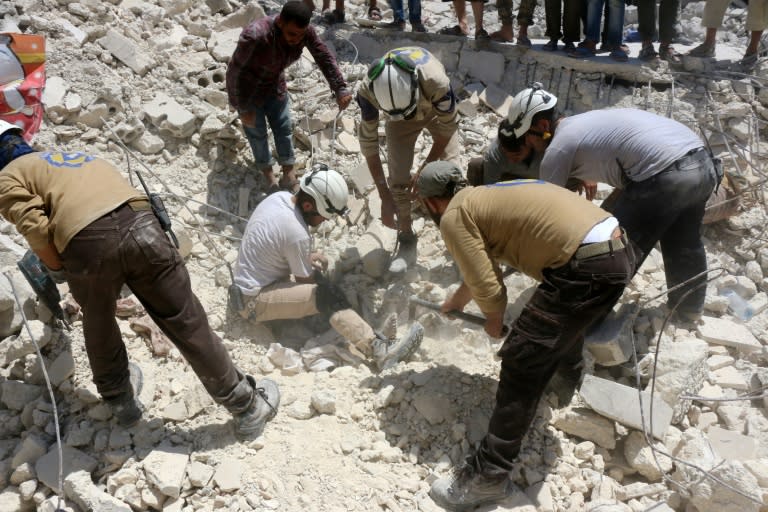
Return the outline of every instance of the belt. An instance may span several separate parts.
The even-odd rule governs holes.
[[[695,149],[691,150],[664,169],[662,172],[666,171],[677,170],[680,168],[681,164],[685,163],[688,158],[695,156],[702,152],[705,152],[705,157],[709,158],[709,153],[706,148],[700,147]]]
[[[134,212],[143,211],[147,211],[151,210],[150,202],[146,199],[133,199],[126,203]]]
[[[617,228],[621,231],[619,236],[606,241],[586,244],[580,246],[572,257],[577,260],[581,260],[609,253],[623,249],[628,245],[625,232],[621,228]]]

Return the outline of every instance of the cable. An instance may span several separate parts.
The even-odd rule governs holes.
[[[14,284],[9,272],[5,271],[4,274],[9,283],[17,306],[21,315],[22,321],[28,334],[34,345],[44,377],[52,405],[58,456],[58,472],[57,477],[58,489],[57,494],[58,498],[57,511],[62,509],[63,491],[63,454],[57,405],[50,380],[39,345],[32,332],[25,314]]]

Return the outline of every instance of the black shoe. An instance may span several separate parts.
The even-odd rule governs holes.
[[[447,510],[458,511],[472,510],[479,505],[500,501],[507,496],[511,486],[508,472],[502,472],[487,473],[477,471],[473,465],[465,463],[455,475],[439,479],[432,484],[430,491],[430,497],[439,505]]]
[[[389,271],[392,273],[402,273],[407,271],[408,267],[412,266],[416,263],[417,257],[417,238],[415,234],[411,233],[400,233],[398,236],[398,250],[390,264]]]
[[[131,389],[119,395],[104,400],[110,406],[113,415],[120,426],[125,428],[129,428],[135,425],[142,418],[144,407],[137,398],[143,387],[143,374],[139,366],[131,362],[129,365],[129,378]]]

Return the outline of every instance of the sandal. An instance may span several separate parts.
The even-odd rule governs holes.
[[[641,50],[638,55],[638,59],[645,61],[652,61],[659,57],[652,44],[647,45],[643,46]]]
[[[382,14],[380,8],[374,5],[369,7],[367,14],[368,15],[368,19],[375,21],[381,21],[382,19]]]
[[[711,58],[715,56],[715,46],[713,45],[711,46],[703,43],[688,52],[689,57],[690,56],[704,58]]]
[[[322,19],[323,23],[330,25],[341,23],[345,23],[345,15],[344,11],[340,11],[336,9],[328,11],[322,14]]]
[[[681,64],[682,60],[680,55],[672,46],[669,45],[665,46],[659,46],[659,57],[663,60],[667,61],[671,65],[676,65]]]
[[[441,35],[446,35],[462,37],[467,37],[467,33],[464,33],[459,25],[456,25],[452,27],[447,27],[440,29],[437,33]]]
[[[486,41],[490,40],[490,37],[488,33],[485,29],[481,29],[476,31],[475,36],[475,40],[478,41]]]

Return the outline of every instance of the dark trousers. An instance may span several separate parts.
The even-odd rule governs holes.
[[[708,152],[702,149],[679,160],[663,171],[641,182],[629,182],[615,204],[613,213],[642,253],[639,259],[638,267],[656,244],[660,242],[668,289],[684,282],[707,269],[706,255],[700,232],[706,204],[716,184],[715,170]],[[706,291],[706,275],[679,289],[668,294],[668,305],[673,308],[686,293],[690,292],[677,309],[683,313],[700,314],[703,308]]]
[[[495,406],[486,436],[483,440],[474,462],[479,470],[486,472],[509,471],[519,452],[522,440],[535,414],[538,402],[548,382],[561,362],[571,363],[580,359],[585,329],[595,320],[605,315],[619,299],[635,270],[635,251],[630,243],[626,248],[580,260],[573,258],[561,268],[545,270],[543,280],[513,326],[498,354],[502,360]]]
[[[660,0],[658,18],[658,39],[662,42],[669,43],[675,35],[675,31],[674,27],[677,21],[679,5],[679,0]],[[638,16],[638,32],[643,40],[654,40],[656,31],[656,0],[638,0],[637,6]]]
[[[115,318],[116,300],[124,283],[129,287],[158,326],[182,353],[214,400],[233,411],[245,410],[251,399],[250,386],[237,386],[243,377],[234,365],[219,337],[211,330],[204,309],[191,289],[189,275],[179,254],[160,227],[158,222],[146,203],[139,203],[144,210],[136,211],[126,204],[88,225],[75,236],[61,255],[70,289],[82,309],[85,343],[94,381],[100,394],[108,400],[130,391],[127,351]]]
[[[585,0],[545,0],[546,36],[552,40],[559,40],[562,36],[564,41],[574,43],[581,40],[581,26],[582,20],[585,15],[586,7]]]

